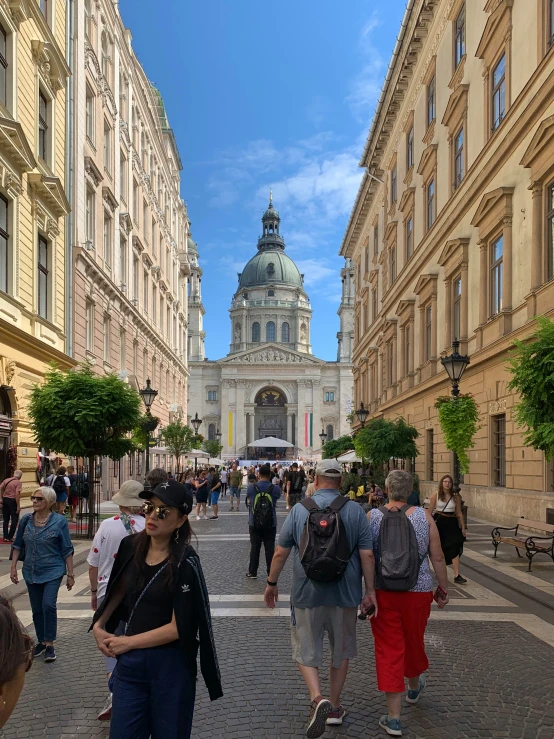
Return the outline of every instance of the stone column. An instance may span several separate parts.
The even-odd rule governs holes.
[[[425,362],[425,340],[426,336],[425,315],[425,307],[419,307],[419,362],[420,368]]]
[[[221,380],[221,425],[220,430],[222,434],[221,440],[222,448],[222,453],[231,455],[232,451],[229,444],[229,415],[228,411],[230,402],[229,401],[229,380]],[[207,437],[207,431],[204,435]]]
[[[410,338],[409,361],[409,367],[408,365],[409,372],[413,373],[415,368],[415,321],[412,317],[409,324],[410,328]]]
[[[405,347],[405,325],[400,326],[399,333],[399,340],[400,342],[398,354],[399,358],[399,370],[397,370],[399,379],[402,380],[405,375],[406,362]]]
[[[461,336],[457,338],[467,342],[468,334],[468,295],[469,291],[468,276],[468,264],[464,262],[461,269],[461,276],[462,286],[461,301],[460,332]]]
[[[532,227],[531,250],[531,290],[535,290],[541,286],[542,282],[541,276],[542,270],[542,256],[543,224],[542,199],[543,189],[540,183],[535,182],[531,185],[532,195]]]
[[[434,293],[431,299],[432,313],[431,342],[431,358],[436,360],[437,356],[437,334],[438,326],[437,303],[437,295]]]
[[[398,349],[397,344],[398,338],[398,334],[396,331],[392,339],[391,349],[392,351],[392,370],[391,385],[394,387],[396,384],[399,376],[398,371]]]
[[[305,435],[304,431],[305,427],[305,417],[306,395],[306,380],[297,380],[298,400],[297,425],[296,443],[300,452],[303,452],[305,445],[304,443],[305,439]]]
[[[444,336],[443,347],[448,349],[450,346],[453,338],[452,333],[452,283],[451,279],[444,279],[445,291],[445,301],[444,324],[444,330],[445,334]],[[461,339],[458,335],[457,340]]]
[[[381,351],[382,350],[378,350],[377,359],[377,398],[378,402],[382,397],[383,391],[383,355]]]
[[[293,443],[293,413],[287,409],[287,440],[289,443]]]
[[[321,416],[321,381],[318,379],[312,381],[312,396],[313,418],[313,431],[312,448],[318,448],[318,444],[316,443],[316,439],[320,440],[318,436],[321,430],[322,421]]]
[[[245,412],[244,404],[245,400],[245,390],[246,380],[236,380],[236,421],[235,425],[236,429],[236,434],[235,447],[237,452],[247,445],[247,436]]]
[[[480,276],[479,315],[479,321],[481,326],[487,322],[489,310],[488,296],[488,292],[487,288],[488,284],[488,245],[486,241],[481,240],[478,242],[480,249]]]
[[[502,310],[509,312],[512,308],[512,296],[513,274],[512,265],[513,261],[512,248],[512,217],[505,217],[503,220],[503,265],[504,269],[503,280],[503,289]]]

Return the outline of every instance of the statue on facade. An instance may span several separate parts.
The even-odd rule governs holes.
[[[234,342],[238,344],[239,343],[241,342],[241,324],[236,322],[235,327],[234,338]]]

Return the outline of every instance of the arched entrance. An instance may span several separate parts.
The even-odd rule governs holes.
[[[11,417],[12,413],[11,404],[7,392],[2,388],[0,388],[0,481],[4,480],[8,474],[8,455],[10,444],[12,425]]]
[[[287,411],[286,407],[288,401],[283,391],[271,385],[260,390],[255,397],[254,432],[254,438],[258,439],[270,437],[274,437],[288,441],[287,436]],[[263,456],[274,459],[278,456],[282,454],[283,450],[269,449],[265,449]]]

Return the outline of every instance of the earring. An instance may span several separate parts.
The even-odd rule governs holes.
[[[176,531],[174,539],[176,543],[179,541],[179,535],[180,529],[176,529]]]

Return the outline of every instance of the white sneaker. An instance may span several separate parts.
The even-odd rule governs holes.
[[[101,721],[106,721],[110,720],[112,711],[112,701],[113,697],[111,693],[110,693],[103,708],[99,714],[98,713],[97,719]]]

